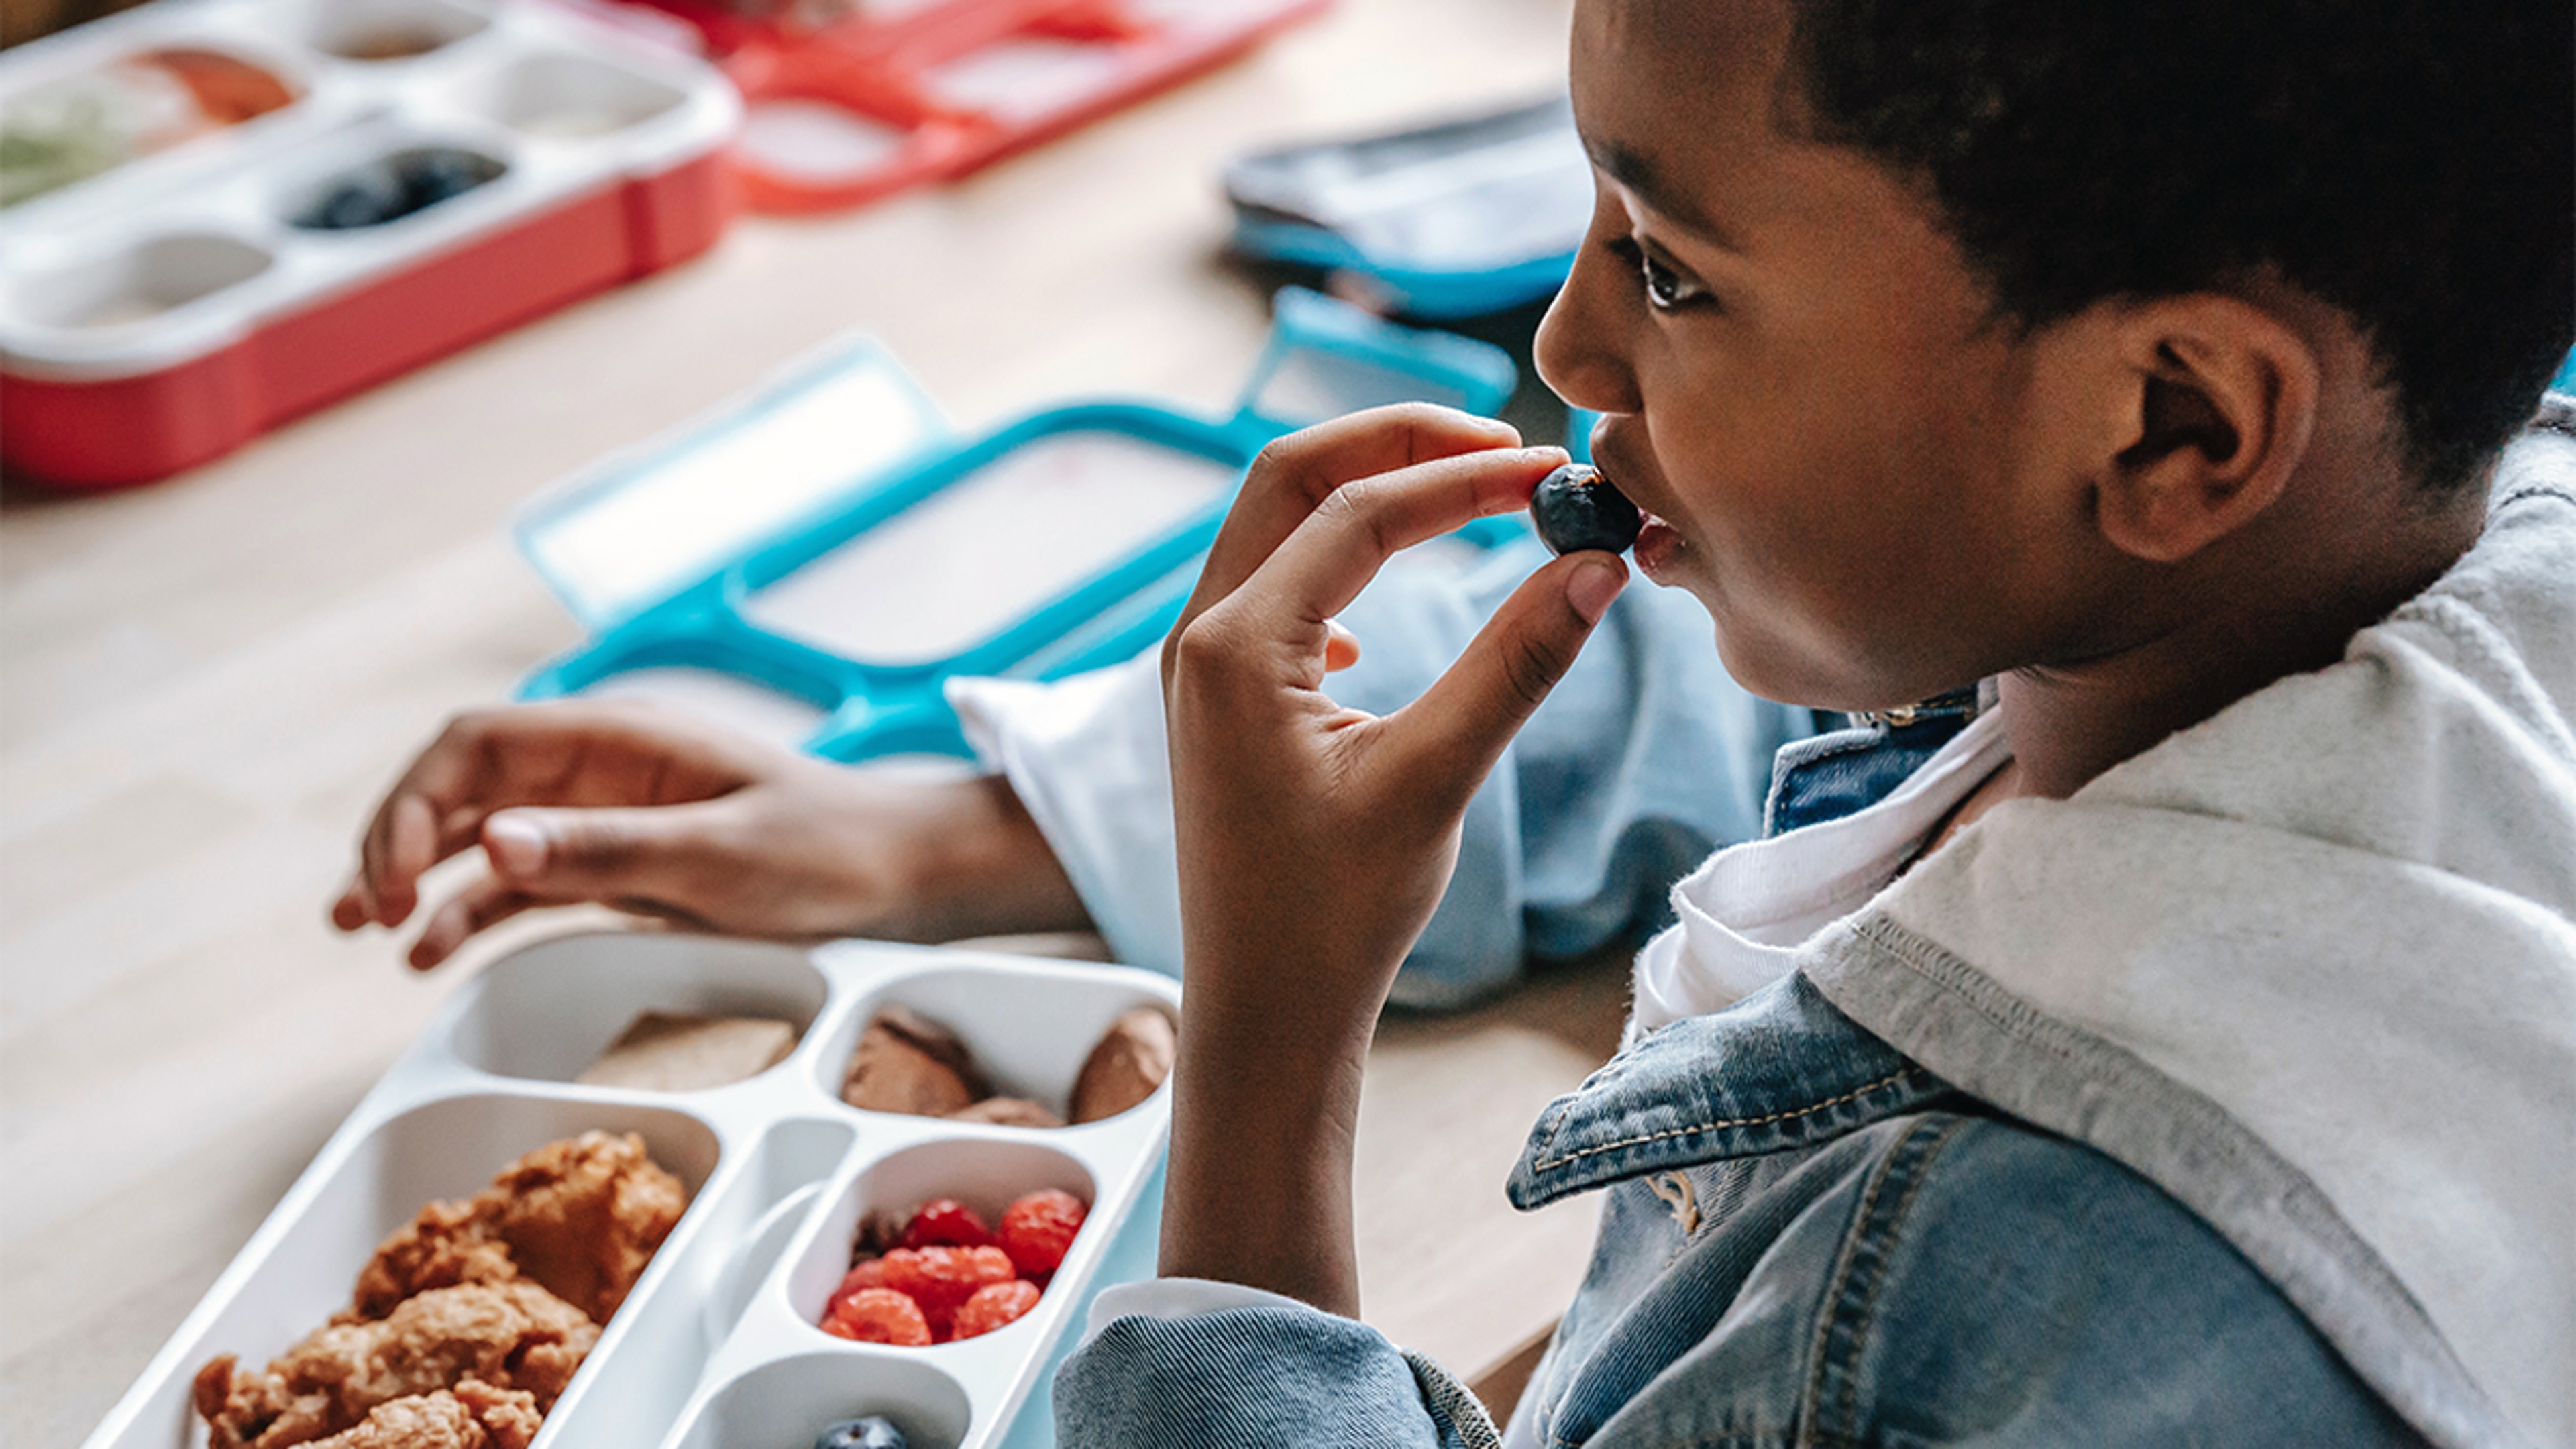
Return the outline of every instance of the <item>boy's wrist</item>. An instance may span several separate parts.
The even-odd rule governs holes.
[[[1053,849],[1005,778],[993,775],[927,786],[911,828],[895,833],[888,887],[893,900],[869,902],[896,915],[900,934],[931,941],[973,936],[1090,929],[1090,916]]]
[[[1351,1216],[1351,1170],[1366,1044],[1338,1059],[1311,1053],[1262,1050],[1235,1036],[1191,1038],[1188,1012],[1174,1086],[1174,1120],[1160,1269],[1163,1274],[1237,1283],[1293,1297],[1327,1311],[1355,1317],[1359,1309]]]

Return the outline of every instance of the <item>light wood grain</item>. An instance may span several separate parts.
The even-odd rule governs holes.
[[[821,221],[743,220],[711,257],[544,319],[306,419],[191,475],[127,494],[53,498],[12,483],[0,501],[0,1422],[11,1444],[75,1444],[102,1416],[334,1127],[433,1010],[484,959],[567,918],[524,923],[433,977],[405,973],[389,937],[339,938],[323,924],[363,811],[408,755],[453,710],[502,698],[522,672],[579,637],[504,541],[509,510],[548,481],[734,394],[792,355],[853,326],[882,336],[964,425],[1078,395],[1135,394],[1220,410],[1256,353],[1266,324],[1260,292],[1216,259],[1226,219],[1214,176],[1244,149],[1536,94],[1560,82],[1567,8],[1562,0],[1350,0],[1231,69],[947,190]],[[1616,961],[1566,971],[1477,1014],[1392,1019],[1381,1033],[1363,1114],[1360,1167],[1364,1286],[1371,1315],[1400,1339],[1471,1373],[1543,1327],[1579,1275],[1593,1209],[1581,1203],[1525,1217],[1504,1206],[1500,1183],[1535,1111],[1607,1054],[1625,994]]]

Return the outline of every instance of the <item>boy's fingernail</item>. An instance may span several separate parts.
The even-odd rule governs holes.
[[[1624,571],[1615,564],[1603,562],[1586,562],[1573,571],[1567,582],[1566,595],[1569,603],[1587,624],[1597,624],[1624,584]]]
[[[503,875],[523,879],[535,876],[543,870],[548,848],[546,836],[538,824],[521,815],[502,813],[488,819],[483,831],[486,853]]]

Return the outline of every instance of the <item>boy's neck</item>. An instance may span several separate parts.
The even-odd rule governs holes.
[[[2213,602],[2142,643],[2082,663],[2015,670],[1999,680],[2000,712],[2014,752],[2014,767],[1961,813],[1960,826],[1999,799],[2023,796],[2063,799],[2107,770],[2287,676],[2324,668],[2342,657],[2352,637],[2431,585],[2470,547],[2484,523],[2483,488],[2431,508],[2398,496],[2379,509],[2382,527],[2312,530],[2286,518],[2276,537],[2240,552],[2245,561],[2231,582],[2200,581]],[[2320,539],[2368,539],[2360,549],[2329,557]],[[2325,490],[2333,496],[2310,505],[2349,510],[2357,501],[2349,490]]]

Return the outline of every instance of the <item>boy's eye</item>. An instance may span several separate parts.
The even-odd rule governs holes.
[[[1644,292],[1650,304],[1659,310],[1671,310],[1704,296],[1704,289],[1685,275],[1667,264],[1635,239],[1622,237],[1607,244],[1613,254],[1638,268]]]

